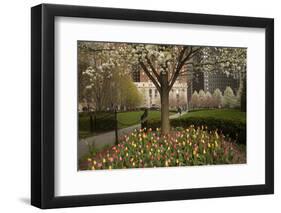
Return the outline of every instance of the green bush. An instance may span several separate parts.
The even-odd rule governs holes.
[[[242,144],[246,144],[246,123],[241,121],[239,121],[232,119],[218,119],[211,117],[206,117],[202,118],[198,117],[188,117],[184,118],[179,118],[170,120],[170,125],[175,128],[180,127],[186,128],[192,125],[197,126],[195,127],[202,126],[207,126],[209,131],[212,131],[217,130],[222,132],[225,136],[230,138],[238,143]],[[161,127],[161,121],[159,120],[153,119],[155,120],[150,120],[148,123],[148,127],[155,129]]]

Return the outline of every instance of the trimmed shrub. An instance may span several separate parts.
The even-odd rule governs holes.
[[[218,119],[210,117],[211,118],[189,117],[187,118],[179,118],[170,120],[170,125],[175,128],[180,127],[186,128],[190,126],[191,125],[193,125],[197,127],[202,126],[207,126],[209,131],[213,131],[216,130],[221,131],[221,133],[230,138],[238,143],[242,144],[246,144],[246,123],[239,121],[228,119]],[[161,122],[162,121],[154,119],[156,120],[149,120],[148,125],[149,128],[155,129],[161,127]]]
[[[93,124],[93,132],[102,132],[114,130],[115,126],[115,117],[114,113],[102,112],[100,113],[95,114],[97,115],[92,114]],[[91,113],[85,112],[81,113],[79,113],[79,131],[85,131],[90,132],[91,126],[90,121],[90,117]]]

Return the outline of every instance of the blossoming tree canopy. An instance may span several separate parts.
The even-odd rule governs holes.
[[[129,78],[130,64],[125,62],[124,53],[120,54],[123,48],[121,44],[109,43],[81,42],[78,43],[79,59],[78,63],[79,65],[79,99],[82,101],[86,99],[90,103],[92,98],[95,103],[96,110],[100,111],[108,107],[115,107],[112,105],[128,102],[127,105],[138,104],[141,99],[140,95]]]
[[[99,85],[104,81],[115,76],[124,76],[129,74],[133,70],[132,66],[138,64],[157,89],[159,91],[161,103],[161,130],[163,134],[169,133],[169,93],[179,76],[200,70],[218,72],[223,72],[229,75],[245,72],[246,62],[246,48],[240,48],[207,47],[175,45],[138,44],[122,43],[83,42],[78,42],[78,50],[80,55],[79,60],[79,73],[87,75],[89,78],[81,84],[86,88],[93,88],[96,84],[97,95],[102,89]]]
[[[178,79],[179,75],[186,74],[187,69],[184,69],[187,63],[191,62],[193,56],[198,53],[201,48],[200,47],[186,46],[164,45],[138,44],[134,44],[136,45],[131,45],[133,62],[138,63],[160,93],[161,107],[161,129],[163,134],[167,134],[169,131],[169,93],[177,79]]]

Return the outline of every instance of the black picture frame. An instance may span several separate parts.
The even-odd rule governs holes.
[[[187,199],[210,198],[267,194],[274,194],[274,20],[269,18],[262,18],[231,16],[186,13],[122,9],[95,7],[42,4],[31,8],[31,98],[31,176],[31,204],[37,207],[45,209],[52,208],[114,204],[147,202],[177,200]],[[54,195],[55,183],[54,159],[55,141],[55,107],[54,62],[55,58],[54,49],[54,21],[57,16],[69,17],[92,18],[154,22],[191,24],[244,27],[257,28],[264,28],[266,33],[265,64],[266,106],[265,119],[266,123],[265,148],[265,184],[259,185],[233,186],[207,188],[136,192],[88,195],[78,195],[57,197]]]

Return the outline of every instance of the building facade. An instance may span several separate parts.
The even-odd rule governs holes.
[[[198,91],[203,90],[206,92],[208,91],[208,92],[212,93],[216,90],[214,89],[220,89],[223,93],[227,86],[231,87],[234,93],[237,94],[239,87],[240,80],[239,75],[228,75],[224,73],[220,72],[207,72],[201,71],[203,72],[197,72],[193,74],[192,80],[190,86],[190,90],[189,95],[192,95],[194,91],[200,92]]]
[[[132,78],[139,92],[142,94],[143,98],[143,103],[141,107],[152,108],[161,108],[160,94],[156,87],[155,86],[151,81],[149,78],[142,69],[138,67],[134,67],[134,69],[132,73]],[[188,88],[187,80],[186,76],[180,76],[174,84],[169,94],[169,103],[170,109],[176,109],[179,107],[183,108],[181,109],[186,109],[188,104],[187,93],[187,86]]]
[[[151,81],[147,81],[145,82],[135,82],[135,84],[141,94],[142,94],[143,98],[143,103],[140,107],[153,108],[160,108],[161,104],[160,98],[160,94],[157,89]],[[175,82],[175,83],[169,94],[169,104],[171,109],[175,109],[178,107],[180,107],[184,109],[187,107],[187,83],[183,83]]]

